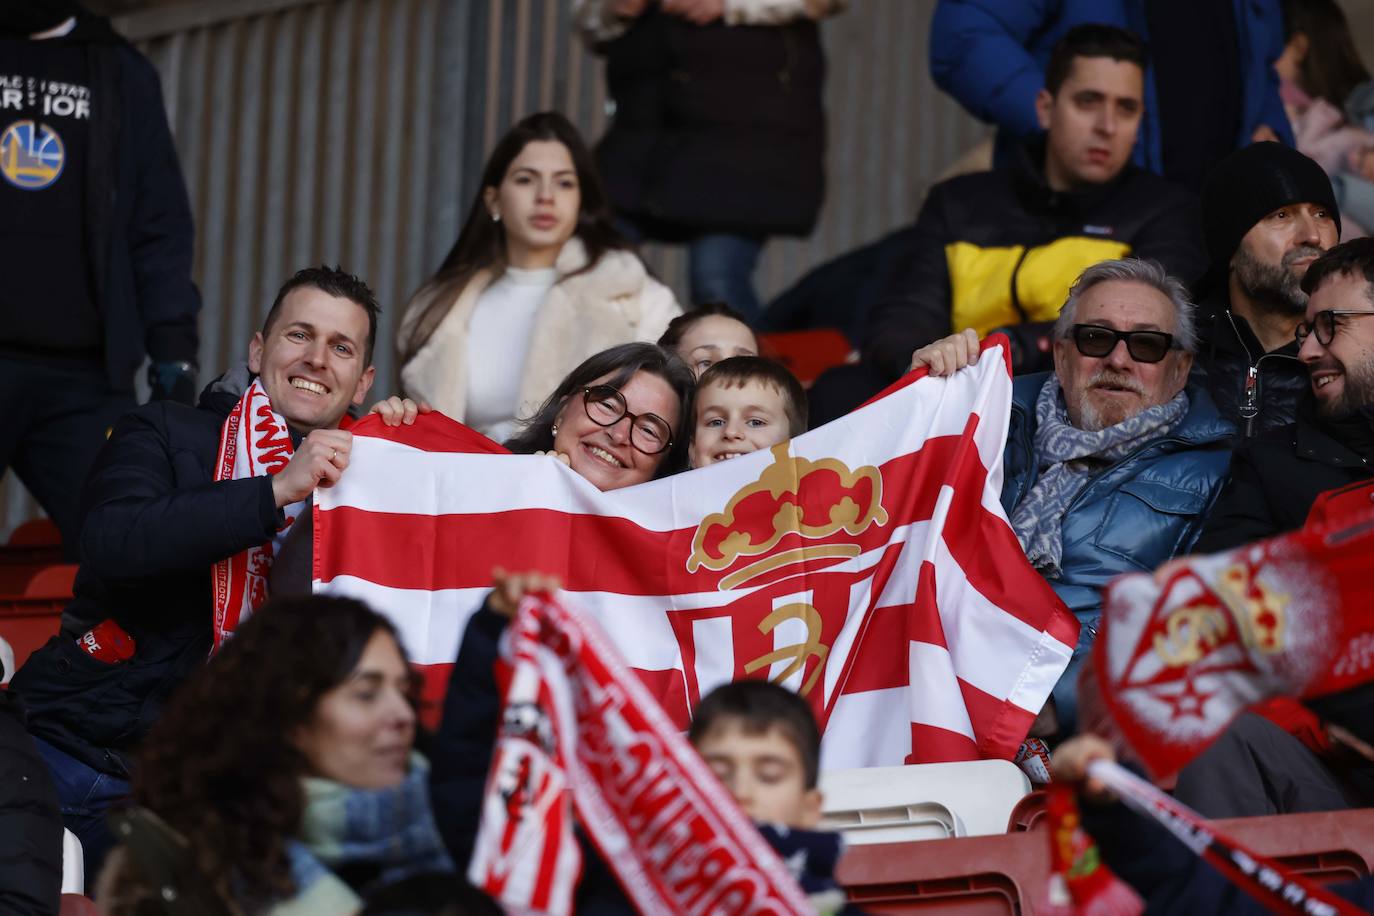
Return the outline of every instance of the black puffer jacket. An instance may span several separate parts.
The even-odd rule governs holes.
[[[1287,426],[1260,433],[1238,445],[1232,457],[1231,476],[1193,549],[1196,554],[1220,551],[1301,528],[1319,493],[1374,477],[1374,414],[1365,411],[1349,419],[1333,423],[1317,417],[1313,395],[1305,393],[1297,399],[1297,420]]]
[[[269,476],[214,482],[214,469],[222,424],[239,397],[231,390],[211,385],[195,409],[164,401],[149,404],[121,418],[99,455],[83,495],[86,519],[80,544],[81,564],[69,613],[82,620],[114,619],[136,642],[136,652],[129,661],[110,665],[85,653],[68,634],[54,637],[17,672],[10,689],[22,696],[30,712],[29,731],[96,769],[117,775],[125,774],[133,747],[154,722],[174,688],[208,657],[211,637],[212,596],[211,571],[215,562],[269,540],[285,519],[276,507]]]
[[[651,237],[674,240],[702,231],[805,235],[814,227],[823,195],[825,130],[822,97],[825,65],[817,23],[807,19],[771,26],[693,25],[653,6],[622,35],[595,49],[607,58],[607,82],[616,108],[611,126],[597,148],[597,160],[615,210],[639,220]]]
[[[1199,338],[1198,354],[1190,382],[1207,388],[1223,417],[1236,425],[1238,438],[1243,440],[1265,431],[1278,429],[1294,422],[1298,397],[1309,388],[1309,374],[1297,356],[1298,347],[1295,339],[1267,354],[1245,318],[1232,312],[1223,292],[1216,292],[1199,303],[1196,320]]]
[[[1044,146],[1028,141],[1014,167],[954,177],[931,188],[903,253],[873,306],[863,347],[864,359],[890,381],[906,372],[913,350],[967,327],[983,336],[1001,328],[1012,340],[1014,370],[1019,373],[1051,369],[1048,334],[1073,282],[1085,268],[1101,261],[1130,255],[1158,260],[1172,275],[1189,282],[1206,267],[1196,198],[1182,187],[1129,165],[1112,181],[1075,194],[1052,191],[1044,176]]]

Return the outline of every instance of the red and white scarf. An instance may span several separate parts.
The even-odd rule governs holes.
[[[1160,581],[1145,573],[1117,578],[1106,589],[1102,622],[1093,651],[1096,682],[1114,723],[1154,776],[1176,772],[1214,740],[1243,709],[1272,696],[1315,697],[1350,689],[1374,680],[1374,588],[1368,570],[1374,550],[1374,511],[1355,514],[1339,511],[1290,534],[1213,555],[1188,557]]]
[[[1194,811],[1114,762],[1099,760],[1089,764],[1089,775],[1103,783],[1129,808],[1157,822],[1230,881],[1273,913],[1309,916],[1340,916],[1363,913],[1362,909],[1216,831],[1211,824]]]
[[[232,480],[277,473],[287,465],[295,452],[285,420],[273,410],[268,396],[259,379],[255,379],[224,421],[214,475],[215,481]],[[217,650],[243,621],[267,599],[267,580],[278,543],[306,505],[303,500],[284,508],[286,520],[273,539],[217,562],[212,571],[214,606],[212,652]]]
[[[526,599],[509,629],[504,652],[513,666],[468,878],[503,903],[524,910],[569,914],[582,860],[573,831],[573,813],[640,912],[777,914],[810,912],[806,897],[779,858],[591,620],[572,614],[547,594]]]

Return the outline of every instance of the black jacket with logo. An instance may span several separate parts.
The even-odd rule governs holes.
[[[98,457],[83,493],[86,515],[80,543],[81,562],[69,615],[85,620],[112,619],[135,640],[135,655],[127,661],[111,665],[84,652],[69,632],[57,635],[29,658],[10,684],[29,709],[29,731],[97,770],[123,776],[136,743],[154,722],[174,688],[207,658],[211,643],[213,564],[271,539],[284,518],[276,507],[269,476],[215,482],[214,475],[222,423],[239,398],[232,390],[211,385],[196,409],[166,400],[150,403],[122,417]]]
[[[99,104],[92,105],[84,176],[84,213],[72,217],[82,219],[91,292],[103,329],[102,355],[109,384],[116,391],[133,391],[135,372],[146,356],[160,362],[196,362],[198,345],[197,319],[202,300],[191,278],[194,232],[188,196],[167,120],[158,73],[147,59],[112,29],[107,20],[82,12],[72,33],[46,41],[80,47],[85,50],[88,80]]]
[[[1365,410],[1346,420],[1328,422],[1317,415],[1313,396],[1307,392],[1296,400],[1296,421],[1279,429],[1268,429],[1241,443],[1233,454],[1230,478],[1193,549],[1197,553],[1215,552],[1300,529],[1319,493],[1374,477],[1374,415]]]
[[[1156,259],[1181,280],[1189,282],[1206,268],[1197,198],[1181,187],[1129,164],[1113,181],[1078,193],[1052,191],[1043,175],[1044,145],[1030,143],[1014,167],[952,178],[931,188],[897,269],[888,279],[868,324],[864,355],[884,376],[894,379],[906,370],[914,349],[967,327],[983,336],[996,329],[1010,330],[1017,372],[1049,369],[1048,324],[1057,317],[1072,283],[1085,268],[1104,260],[1132,255]]]
[[[1238,439],[1246,439],[1265,431],[1278,429],[1295,422],[1298,398],[1310,387],[1307,368],[1298,360],[1296,339],[1272,351],[1266,352],[1245,318],[1232,312],[1224,292],[1216,292],[1199,302],[1196,321],[1200,345],[1191,381],[1207,388],[1223,417],[1236,425]]]

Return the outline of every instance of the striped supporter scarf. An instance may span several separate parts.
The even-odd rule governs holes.
[[[782,914],[813,912],[804,893],[780,859],[593,622],[582,614],[572,614],[548,594],[526,598],[506,635],[503,654],[512,667],[482,810],[481,824],[468,875],[475,885],[517,912],[570,913],[582,859],[573,831],[574,814],[638,910],[645,913]]]
[[[214,475],[214,481],[234,480],[278,473],[287,465],[294,453],[286,421],[274,411],[260,379],[255,379],[224,421]],[[216,651],[241,623],[266,600],[268,576],[277,547],[306,504],[306,499],[285,507],[285,521],[273,539],[217,562],[212,571],[214,606],[212,651]]]

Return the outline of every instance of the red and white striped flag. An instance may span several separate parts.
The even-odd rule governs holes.
[[[396,622],[410,656],[437,681],[455,658],[467,620],[483,601],[495,566],[557,574],[681,728],[701,696],[728,680],[765,676],[805,695],[823,730],[822,765],[829,769],[998,757],[1010,759],[1067,663],[1077,636],[1077,622],[1027,562],[1000,506],[1001,468],[1011,397],[1010,370],[1001,338],[994,338],[977,365],[944,380],[914,374],[860,410],[775,448],[638,486],[602,493],[560,462],[541,456],[513,456],[460,424],[431,413],[409,427],[387,428],[371,417],[355,426],[350,468],[336,487],[316,492],[314,589],[365,599]]]

